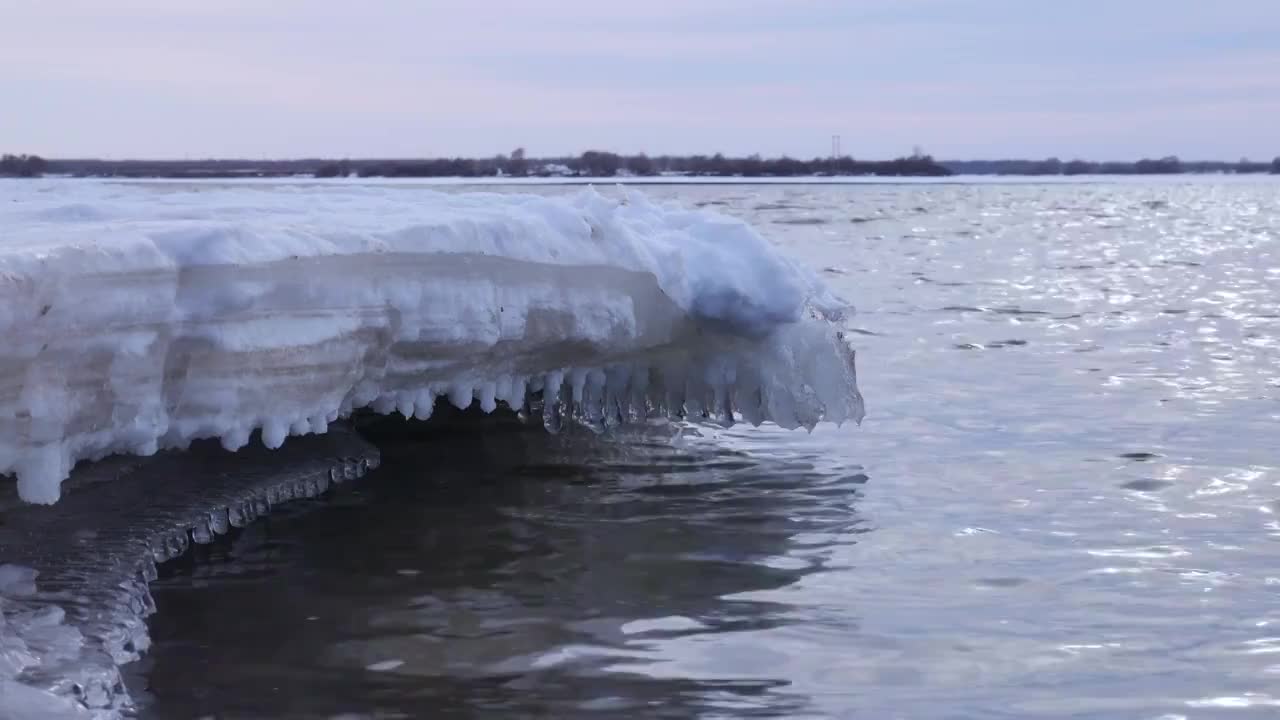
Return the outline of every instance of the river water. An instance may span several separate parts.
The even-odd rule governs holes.
[[[612,437],[503,428],[386,440],[382,469],[324,499],[300,502],[161,570],[151,653],[129,671],[144,717],[520,717],[1267,718],[1280,716],[1280,181],[1203,179],[1113,183],[654,187],[646,193],[742,217],[824,275],[859,307],[848,323],[869,413],[863,425],[802,431],[640,428]]]

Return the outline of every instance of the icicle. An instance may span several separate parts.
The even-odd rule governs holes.
[[[272,450],[280,448],[283,444],[288,433],[288,426],[282,421],[277,419],[269,418],[263,422],[261,429],[261,440],[264,446]]]
[[[527,421],[528,417],[528,393],[526,380],[522,377],[517,377],[513,379],[508,405],[517,412],[517,414],[522,421]]]
[[[372,403],[372,409],[379,414],[389,414],[396,409],[397,403],[396,397],[390,394],[380,394]]]
[[[664,391],[663,400],[665,413],[670,420],[682,420],[685,415],[686,393],[685,366],[667,361],[661,369],[661,378]]]
[[[628,404],[628,421],[642,421],[648,417],[651,403],[648,394],[650,383],[650,370],[647,366],[633,367],[629,379]]]
[[[238,426],[229,430],[222,435],[220,439],[222,447],[227,450],[233,452],[242,448],[248,444],[249,438],[249,433],[248,429],[242,426]]]
[[[208,518],[208,526],[212,532],[219,535],[226,534],[229,530],[229,514],[227,508],[219,508],[210,512]]]
[[[415,408],[414,393],[405,391],[396,394],[396,411],[400,413],[406,420],[413,417]]]
[[[230,527],[241,528],[246,526],[250,520],[246,517],[243,504],[234,504],[228,507],[228,523]]]
[[[414,410],[413,417],[420,421],[425,421],[429,419],[433,413],[436,398],[436,394],[433,388],[427,387],[417,391],[414,401]]]
[[[214,537],[213,533],[207,522],[207,517],[205,522],[197,522],[190,530],[191,540],[198,544],[208,544],[212,542]]]
[[[560,396],[560,392],[563,381],[563,373],[559,371],[553,371],[546,374],[542,392],[542,417],[544,428],[551,433],[558,433],[562,429],[563,423]]]
[[[489,382],[484,382],[476,387],[475,394],[481,409],[485,414],[492,413],[496,408],[496,387],[495,383]]]
[[[456,382],[451,384],[448,390],[448,399],[458,410],[466,410],[471,404],[473,397],[473,389],[468,383]]]
[[[499,376],[493,386],[493,395],[495,402],[501,402],[506,404],[511,407],[515,408],[515,401],[513,395],[513,380],[510,375],[504,374]]]
[[[604,416],[604,392],[606,385],[606,374],[598,369],[592,369],[584,373],[580,422],[595,433],[603,433],[605,429]]]

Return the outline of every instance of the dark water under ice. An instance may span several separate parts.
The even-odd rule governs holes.
[[[734,428],[688,435],[674,443],[659,429],[614,438],[534,432],[447,433],[386,443],[383,468],[321,500],[304,500],[161,569],[151,626],[154,648],[129,677],[146,717],[298,717],[543,717],[1260,718],[1280,716],[1280,182],[1201,180],[1110,184],[668,188],[649,191],[746,218],[824,274],[860,306],[850,324],[869,413],[863,427],[821,428],[812,434]]]

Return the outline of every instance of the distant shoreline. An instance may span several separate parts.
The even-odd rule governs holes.
[[[600,180],[641,183],[676,183],[691,180],[764,182],[803,178],[813,182],[848,182],[866,179],[978,177],[1031,177],[1050,178],[1176,175],[1233,175],[1280,174],[1280,156],[1269,162],[1180,161],[1176,156],[1131,162],[1071,160],[939,160],[920,154],[888,160],[859,160],[847,156],[811,159],[709,156],[626,156],[593,150],[574,157],[528,158],[519,150],[510,154],[486,158],[378,159],[335,159],[311,158],[280,160],[223,159],[165,160],[44,159],[33,155],[5,155],[0,158],[0,176],[35,177],[46,175],[127,179],[239,179],[340,178],[437,179],[482,182],[530,180],[576,184]]]
[[[195,183],[215,185],[258,186],[294,185],[298,187],[319,186],[375,186],[416,188],[511,188],[634,187],[638,188],[720,186],[800,186],[848,187],[860,186],[1055,185],[1085,185],[1154,183],[1158,184],[1280,182],[1280,174],[1235,174],[1183,173],[1170,175],[1091,175],[1057,176],[1007,175],[954,175],[942,177],[906,177],[860,176],[828,177],[812,176],[772,177],[589,177],[456,177],[394,178],[374,177],[316,178],[310,175],[207,177],[78,177],[62,175],[44,176],[76,182],[98,182],[157,185]]]

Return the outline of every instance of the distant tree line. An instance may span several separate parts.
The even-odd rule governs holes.
[[[176,160],[111,160],[76,158],[48,159],[43,172],[78,177],[150,178],[196,179],[209,178],[264,177],[280,177],[312,174],[327,161],[320,159],[272,160],[222,159]]]
[[[757,155],[742,157],[728,157],[722,154],[685,156],[622,155],[604,151],[587,151],[578,156],[528,159],[520,149],[508,156],[500,156],[490,159],[444,158],[416,161],[397,160],[366,162],[328,163],[315,171],[317,176],[326,177],[354,173],[362,177],[444,177],[539,176],[614,177],[620,175],[647,177],[668,174],[687,176],[742,177],[842,176],[853,175],[908,176],[944,176],[951,173],[925,154],[885,161],[856,160],[850,157],[803,159],[784,157],[765,159]]]
[[[522,148],[509,154],[486,158],[376,159],[223,160],[126,160],[70,159],[49,161],[48,172],[90,177],[158,177],[191,179],[309,175],[320,178],[356,176],[369,177],[574,177],[658,176],[664,174],[719,177],[769,177],[862,175],[909,176],[944,176],[951,173],[926,154],[883,161],[856,160],[850,157],[804,160],[787,157],[765,159],[758,155],[731,157],[722,154],[685,156],[624,155],[603,151],[588,151],[576,156],[528,158]]]
[[[1099,162],[1080,160],[1062,161],[1056,157],[1043,160],[976,160],[942,161],[942,165],[957,174],[999,175],[1144,175],[1148,174],[1219,173],[1243,174],[1272,172],[1280,174],[1280,156],[1270,163],[1252,161],[1245,159],[1235,162],[1213,161],[1183,161],[1174,155],[1157,159],[1142,159],[1135,162]]]
[[[47,168],[47,162],[38,155],[19,155],[5,154],[0,157],[0,176],[7,177],[38,177],[44,174]]]
[[[1270,162],[1183,161],[1174,156],[1128,162],[1063,161],[1055,157],[1043,160],[978,160],[938,161],[922,153],[890,160],[860,160],[849,157],[802,159],[786,157],[766,158],[756,155],[733,157],[721,154],[682,156],[625,155],[593,149],[576,156],[529,158],[523,149],[489,158],[382,159],[329,160],[317,158],[285,160],[156,160],[44,159],[34,155],[0,155],[0,176],[35,177],[48,172],[83,177],[115,177],[214,178],[312,176],[321,178],[354,176],[369,177],[577,177],[656,176],[660,175],[755,178],[809,176],[943,176],[953,174],[1012,175],[1114,175],[1204,173],[1280,173],[1280,156]]]

